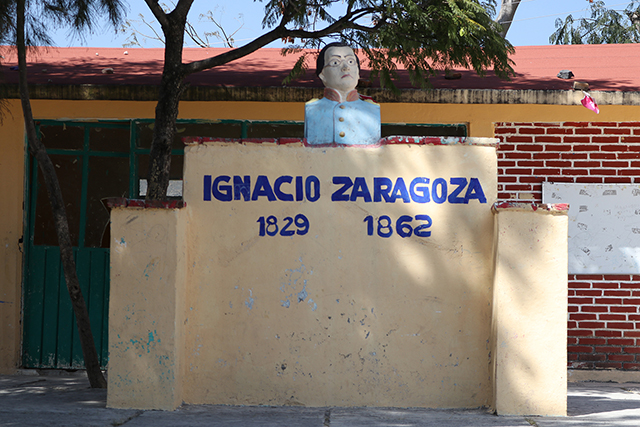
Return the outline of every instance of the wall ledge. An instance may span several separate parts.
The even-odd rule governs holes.
[[[578,369],[568,369],[568,382],[601,382],[624,383],[632,382],[633,383],[640,383],[640,371],[635,371],[611,369],[588,370]]]
[[[117,197],[103,199],[106,205],[109,209],[126,207],[130,208],[153,209],[181,209],[186,207],[186,202],[179,200],[157,201],[147,201],[143,199],[130,199]]]
[[[568,215],[569,204],[545,204],[529,203],[507,202],[496,202],[492,207],[492,212],[495,214],[505,211],[521,211],[542,213],[546,213],[554,215]]]
[[[378,147],[386,145],[411,144],[414,145],[438,145],[447,146],[451,145],[482,146],[497,147],[499,142],[498,138],[470,137],[402,136],[392,136],[381,138],[376,144],[366,145],[345,145],[333,143],[329,144],[320,144],[308,145],[305,138],[253,138],[237,139],[227,138],[205,137],[190,136],[181,138],[185,145],[201,145],[209,143],[235,143],[250,144],[248,143],[281,145],[294,144],[320,148],[331,147]]]
[[[364,88],[358,90],[364,95],[372,97],[378,103],[476,104],[536,104],[581,106],[580,101],[584,95],[581,91],[567,90],[501,89],[401,89],[398,95],[389,90],[377,88]],[[30,99],[103,100],[157,101],[159,86],[155,85],[120,84],[115,85],[97,84],[48,84],[29,84]],[[324,88],[298,87],[236,87],[214,86],[188,86],[180,101],[242,101],[265,102],[306,102],[313,98],[321,98]],[[640,105],[640,92],[604,91],[590,91],[591,95],[596,99],[599,105]],[[0,96],[6,99],[19,99],[18,84],[7,84],[0,86]]]

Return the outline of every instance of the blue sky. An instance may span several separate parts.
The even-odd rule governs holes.
[[[548,39],[555,29],[554,21],[571,13],[575,18],[588,15],[588,0],[522,0],[507,37],[512,44],[517,46],[549,44]],[[238,46],[262,34],[261,22],[263,14],[263,3],[251,0],[223,0],[216,2],[196,0],[191,10],[190,21],[200,32],[210,32],[215,30],[214,26],[199,18],[199,15],[211,11],[227,32],[237,31],[234,36]],[[60,46],[122,47],[127,41],[128,32],[120,32],[116,35],[112,29],[96,28],[93,34],[87,35],[85,41],[70,37],[66,31],[58,31],[54,37],[55,45]],[[153,21],[152,15],[142,0],[129,1],[128,19],[141,30],[148,31],[138,15],[143,14],[147,21]],[[605,1],[608,7],[622,10],[629,2],[609,0]],[[162,43],[151,40],[147,40],[142,47],[162,47]],[[223,47],[222,43],[216,43],[214,37],[212,47]],[[268,47],[281,47],[276,42]]]

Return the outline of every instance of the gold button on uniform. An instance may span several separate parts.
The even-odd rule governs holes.
[[[344,137],[345,136],[345,132],[340,132],[339,135],[340,137]]]
[[[345,118],[344,120],[344,117],[340,117],[339,120],[340,122],[344,122]]]
[[[340,105],[339,108],[341,109],[345,109],[345,106],[344,105]]]

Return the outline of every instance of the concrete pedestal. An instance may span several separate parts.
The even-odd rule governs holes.
[[[566,354],[567,330],[567,235],[568,221],[566,205],[506,204],[495,206],[496,256],[492,324],[492,361],[494,369],[494,407],[499,415],[519,415],[566,416],[567,376],[567,358]]]

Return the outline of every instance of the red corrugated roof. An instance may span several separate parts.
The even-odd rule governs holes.
[[[532,46],[518,47],[512,58],[515,62],[516,77],[509,81],[498,79],[490,70],[485,78],[481,78],[473,71],[459,70],[463,77],[458,80],[445,80],[442,75],[432,79],[433,88],[468,89],[515,89],[564,90],[571,89],[574,80],[588,82],[591,90],[617,91],[638,91],[640,87],[640,44],[612,45]],[[163,49],[153,48],[105,48],[74,47],[41,49],[30,57],[29,76],[31,83],[76,84],[159,84],[162,69]],[[296,55],[281,56],[281,49],[265,48],[229,64],[189,76],[188,81],[195,86],[282,86],[282,81],[297,59]],[[2,60],[4,80],[10,83],[17,83],[17,72],[9,68],[16,65],[16,56],[5,47]],[[223,52],[227,49],[203,49],[191,48],[184,51],[184,62],[203,59]],[[315,77],[313,64],[306,76],[288,85],[300,87],[321,87],[321,82]],[[575,76],[571,81],[557,78],[558,72],[565,69],[571,70]],[[411,88],[406,73],[401,72],[399,87]],[[103,70],[113,68],[113,74],[104,74]],[[369,76],[365,70],[363,77]]]

